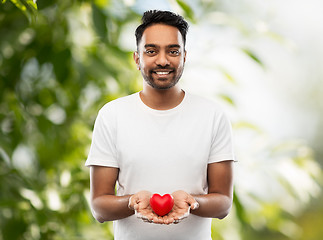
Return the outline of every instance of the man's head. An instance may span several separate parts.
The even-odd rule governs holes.
[[[188,28],[188,25],[182,17],[170,12],[160,11],[155,10],[146,12],[143,17],[143,23],[136,29],[137,46],[137,50],[134,54],[134,59],[138,68],[141,72],[144,80],[151,87],[155,89],[164,90],[169,89],[176,85],[180,78],[183,72],[186,57],[185,44],[186,33]]]
[[[182,16],[176,14],[168,11],[151,10],[144,12],[142,19],[142,24],[138,26],[135,32],[137,48],[138,48],[140,42],[143,34],[146,29],[147,28],[152,25],[157,24],[163,24],[175,27],[178,29],[182,36],[184,44],[184,48],[185,47],[186,41],[186,36],[188,29],[189,26]]]

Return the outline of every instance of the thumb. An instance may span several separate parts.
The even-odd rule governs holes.
[[[135,209],[135,205],[136,205],[138,201],[138,197],[136,195],[132,195],[129,199],[128,206],[131,210],[134,210]]]
[[[187,200],[188,205],[189,204],[191,209],[194,210],[198,209],[199,208],[199,204],[196,200],[195,198],[190,195]]]

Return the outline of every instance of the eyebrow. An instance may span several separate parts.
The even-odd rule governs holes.
[[[156,48],[157,48],[159,47],[155,44],[145,44],[144,47],[147,48],[151,47]],[[180,48],[180,45],[178,44],[171,44],[166,47],[170,48]]]

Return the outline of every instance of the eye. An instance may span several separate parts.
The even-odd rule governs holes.
[[[180,50],[172,50],[169,52],[171,55],[178,56],[180,52],[178,51]]]
[[[148,55],[152,55],[156,54],[156,51],[154,50],[146,50],[146,54]]]

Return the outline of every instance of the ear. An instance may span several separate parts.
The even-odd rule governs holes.
[[[184,64],[186,62],[186,58],[187,52],[185,49],[184,54]]]
[[[139,54],[136,50],[133,54],[133,58],[137,66],[137,69],[140,70],[140,59]]]

